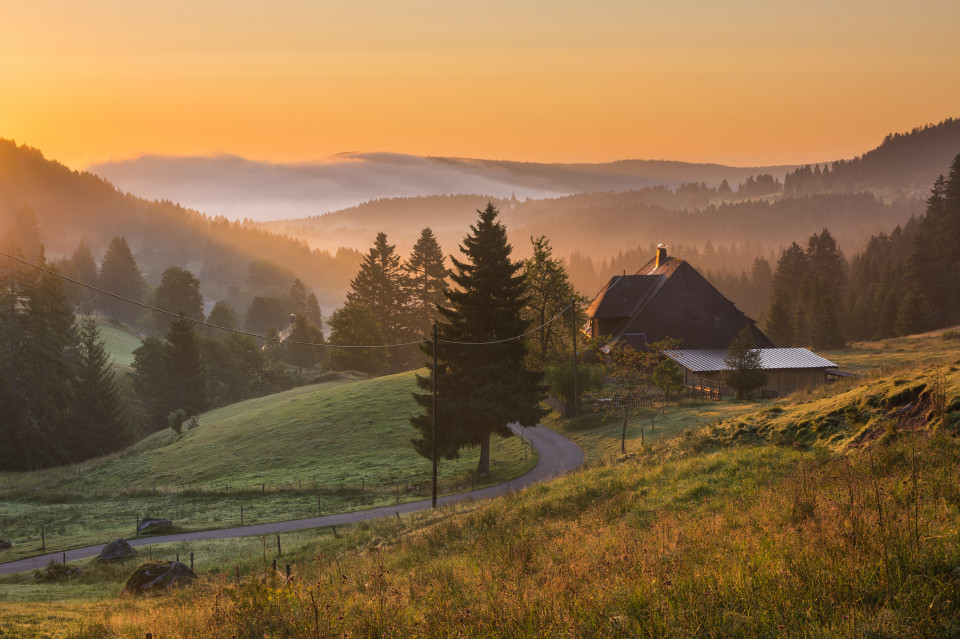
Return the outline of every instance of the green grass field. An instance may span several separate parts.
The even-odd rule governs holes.
[[[200,427],[177,436],[169,430],[154,434],[123,453],[73,466],[28,473],[0,473],[0,531],[15,543],[13,550],[3,553],[3,561],[40,553],[40,531],[44,532],[48,551],[94,544],[132,535],[139,516],[170,517],[180,530],[198,530],[240,525],[241,504],[245,524],[293,519],[397,503],[422,498],[429,497],[430,462],[415,453],[409,441],[415,434],[407,418],[418,410],[410,393],[415,389],[413,372],[370,380],[327,382],[236,404],[201,415]],[[440,464],[440,492],[447,493],[500,482],[519,475],[536,465],[536,456],[517,438],[493,439],[490,477],[473,479],[472,472],[480,452],[470,449],[458,460]]]
[[[499,499],[346,527],[284,535],[279,565],[292,564],[294,579],[289,583],[269,568],[276,555],[275,540],[255,538],[198,544],[158,545],[146,552],[162,558],[195,551],[202,581],[196,586],[154,599],[116,599],[126,570],[89,566],[85,575],[42,587],[29,574],[0,578],[0,636],[114,636],[249,637],[418,636],[784,636],[915,637],[960,635],[960,540],[956,528],[960,507],[957,460],[960,455],[960,342],[931,337],[877,344],[892,360],[865,354],[875,347],[855,344],[848,355],[871,362],[869,375],[775,401],[734,402],[669,409],[649,425],[650,414],[637,414],[628,425],[627,455],[620,455],[620,416],[593,414],[552,424],[587,449],[588,469]],[[939,377],[944,400],[941,414],[930,401]],[[165,447],[159,442],[144,442],[142,454]]]
[[[134,360],[133,353],[142,343],[141,338],[132,330],[121,325],[112,323],[103,318],[97,318],[101,337],[110,360],[120,367],[125,368],[132,366]]]

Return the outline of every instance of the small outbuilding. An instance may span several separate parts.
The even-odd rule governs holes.
[[[752,395],[771,398],[784,396],[805,388],[809,389],[818,387],[825,383],[830,375],[836,375],[838,365],[804,348],[759,348],[761,366],[768,377],[767,385],[753,391]],[[729,368],[725,365],[726,349],[664,350],[665,355],[675,362],[684,374],[685,385],[694,390],[717,398],[721,395],[733,395],[734,391],[722,384],[722,373]]]

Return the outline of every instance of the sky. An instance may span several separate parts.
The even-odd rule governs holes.
[[[878,145],[885,135],[960,115],[960,1],[810,0],[803,2],[672,0],[461,0],[273,0],[142,1],[0,0],[0,136],[35,147],[73,168],[144,155],[206,155],[224,153],[273,162],[310,162],[345,152],[377,152],[549,162],[598,162],[631,158],[713,162],[742,166],[816,162],[853,157]]]

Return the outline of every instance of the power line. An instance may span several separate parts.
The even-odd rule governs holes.
[[[552,323],[562,316],[564,313],[572,307],[572,302],[555,315],[549,320],[543,324],[520,335],[513,337],[503,339],[480,342],[465,342],[439,339],[438,341],[442,343],[458,345],[489,345],[503,343],[520,339],[536,332]]]
[[[217,325],[149,305],[71,278],[57,271],[30,262],[24,259],[0,250],[0,255],[40,271],[94,291],[154,312],[189,321],[201,326],[270,341],[280,339],[251,332]],[[432,340],[424,339],[397,344],[349,345],[342,345],[323,343],[305,342],[286,339],[283,343],[297,345],[347,349],[356,348],[391,348],[411,346],[425,343]],[[521,339],[539,330],[555,321],[573,305],[571,304],[559,312],[552,318],[540,326],[515,337],[481,342],[466,342],[447,340],[437,340],[443,343],[461,345],[492,345]]]

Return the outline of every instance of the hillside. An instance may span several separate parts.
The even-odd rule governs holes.
[[[317,515],[318,506],[325,514],[425,497],[428,493],[431,463],[417,455],[409,442],[415,433],[407,418],[418,411],[411,392],[416,388],[413,372],[367,380],[345,377],[227,406],[201,415],[198,428],[177,436],[170,430],[158,432],[119,454],[74,465],[34,472],[0,474],[0,528],[5,539],[13,539],[15,548],[0,559],[16,559],[39,551],[39,529],[45,529],[47,548],[67,548],[98,543],[127,533],[133,518],[149,514],[173,518],[179,530],[199,530],[238,524],[240,505],[246,503],[245,522],[249,524]],[[517,438],[494,442],[492,450],[493,470],[489,478],[476,478],[476,486],[496,483],[521,474],[536,463]],[[470,486],[479,451],[466,451],[459,460],[440,464],[441,492],[454,492]]]
[[[108,182],[88,172],[74,171],[46,157],[38,150],[0,138],[0,229],[6,229],[18,211],[27,203],[36,214],[48,256],[69,256],[81,240],[86,241],[98,261],[114,235],[125,235],[149,284],[158,285],[162,271],[171,266],[184,266],[199,276],[205,296],[213,300],[222,299],[231,285],[243,290],[247,284],[249,263],[254,260],[267,260],[286,266],[315,289],[322,304],[328,306],[339,304],[347,282],[355,273],[361,257],[356,252],[312,250],[301,241],[269,232],[251,225],[208,216],[165,200],[148,200],[120,191]]]
[[[173,199],[194,208],[235,220],[246,218],[259,221],[308,217],[349,208],[368,201],[410,197],[476,194],[497,199],[549,198],[578,193],[620,191],[662,185],[673,189],[686,182],[704,182],[716,188],[724,179],[735,186],[750,176],[768,172],[781,179],[793,166],[736,167],[673,161],[631,160],[591,164],[556,164],[441,157],[423,157],[390,153],[344,153],[316,162],[287,164],[260,162],[234,156],[184,157],[149,156],[95,164],[87,169],[126,190],[152,198]]]
[[[261,636],[449,636],[452,627],[462,636],[873,636],[906,637],[949,636],[960,627],[960,546],[955,529],[960,493],[956,480],[960,407],[960,342],[933,335],[912,339],[922,361],[932,352],[934,361],[883,370],[865,379],[774,402],[743,404],[749,411],[644,446],[632,438],[627,456],[616,455],[572,475],[491,501],[355,526],[349,529],[287,539],[298,547],[279,556],[294,569],[292,581],[270,570],[270,558],[256,539],[229,545],[242,576],[207,563],[200,583],[178,594],[146,599],[114,599],[105,586],[122,580],[121,571],[92,567],[88,576],[61,580],[49,587],[68,603],[39,604],[28,577],[5,578],[0,588],[31,603],[10,603],[0,618],[0,628],[53,632],[76,631],[82,614],[88,633],[196,637]],[[925,403],[940,371],[947,405],[943,416],[930,413]],[[156,557],[188,552],[188,548],[155,548]],[[863,346],[893,352],[910,342]],[[199,547],[222,563],[230,560],[208,545]]]

